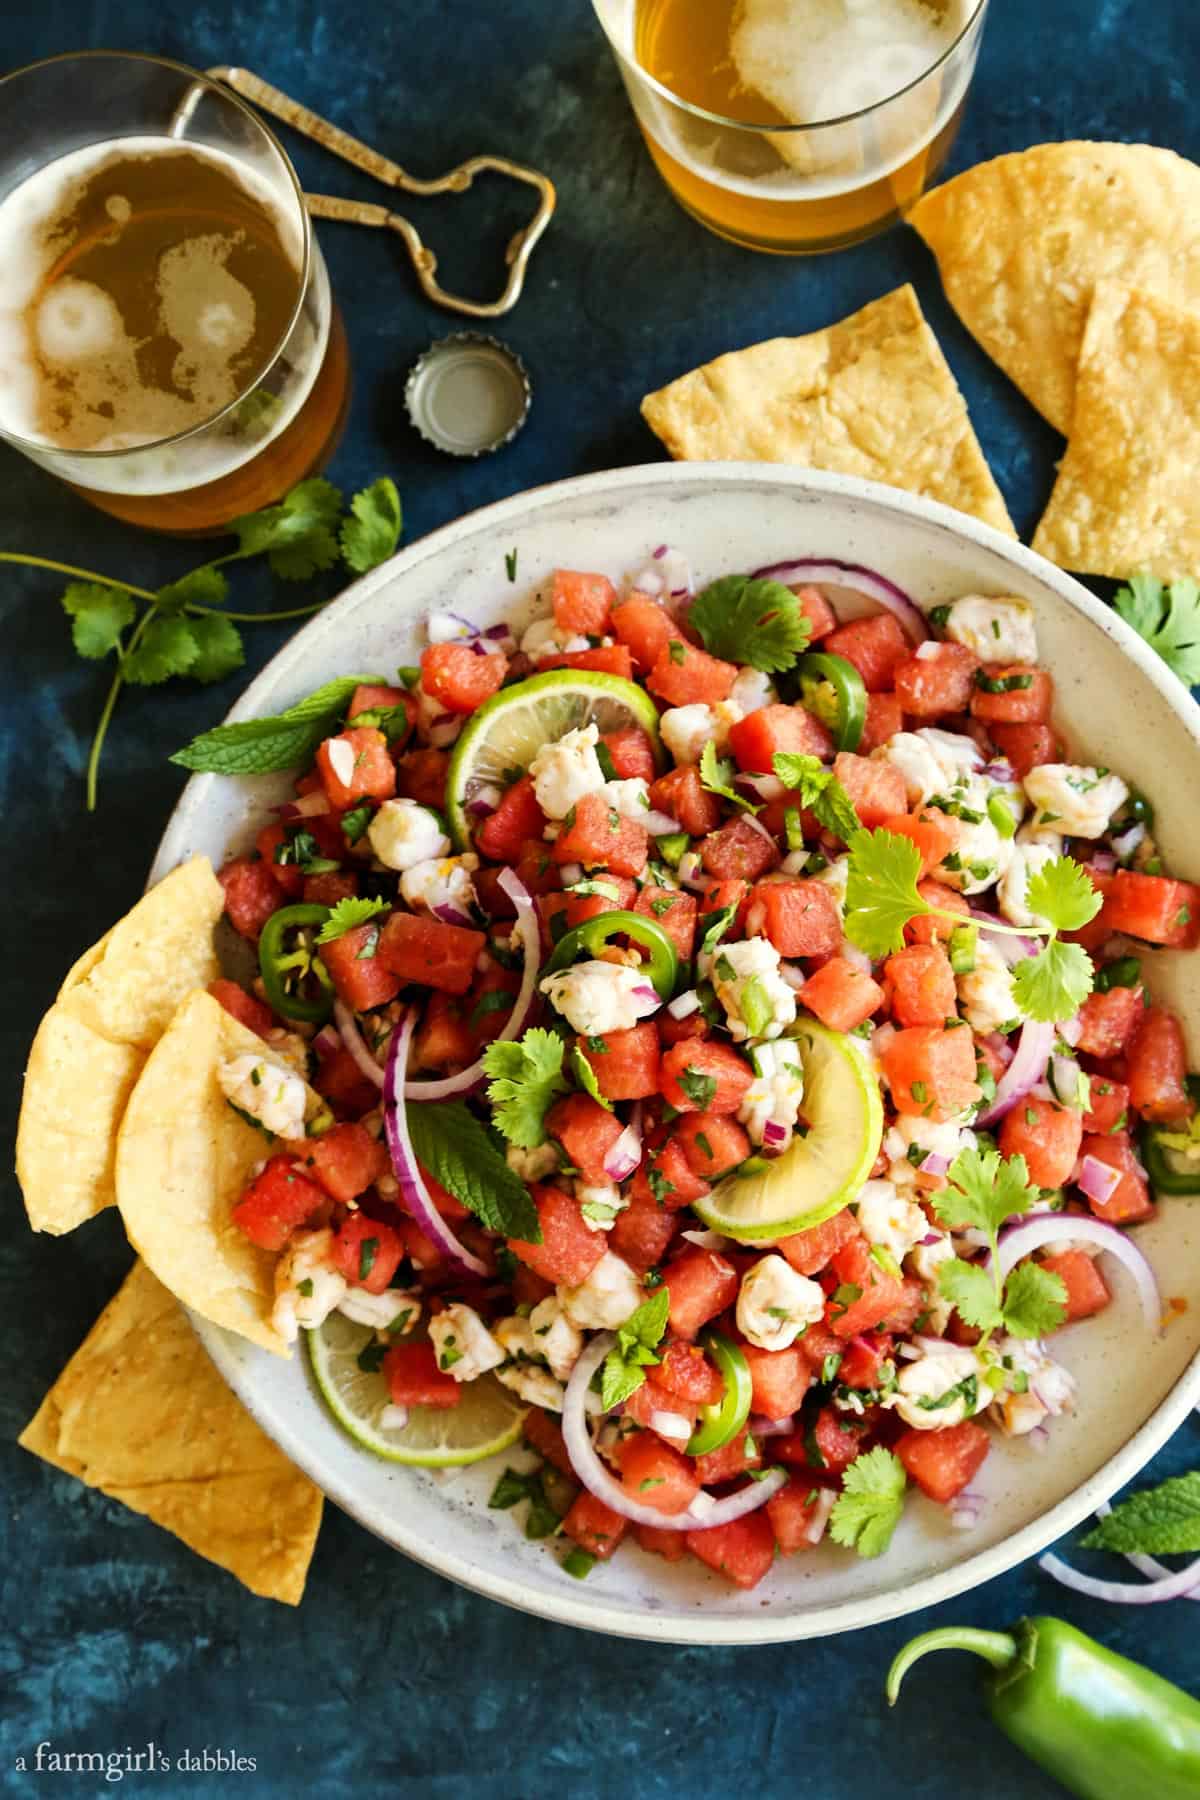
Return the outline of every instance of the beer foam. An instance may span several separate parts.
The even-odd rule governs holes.
[[[966,23],[966,0],[790,0],[742,0],[731,32],[730,55],[742,85],[766,99],[783,117],[796,124],[811,124],[862,111],[900,92],[927,71],[945,53]]]

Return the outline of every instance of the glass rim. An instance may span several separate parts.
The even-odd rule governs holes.
[[[215,93],[234,107],[267,141],[280,158],[299,212],[302,250],[296,301],[278,340],[249,384],[216,412],[186,429],[139,444],[109,449],[68,449],[39,437],[29,437],[0,425],[0,437],[19,450],[97,462],[170,448],[208,430],[235,410],[258,386],[281,355],[301,316],[312,270],[313,232],[303,190],[294,166],[278,136],[238,94],[207,74],[175,59],[140,52],[94,49],[64,52],[34,60],[0,77],[0,101],[10,83],[58,64],[106,61],[145,64],[177,73]]]
[[[602,0],[592,0],[593,9],[614,55],[643,83],[662,98],[698,120],[745,133],[782,135],[823,131],[867,119],[921,85],[951,57],[967,37],[987,7],[989,0],[976,0],[971,14],[952,42],[920,75],[881,99],[851,112],[806,123],[783,125],[761,124],[733,119],[724,114],[713,112],[683,98],[651,74],[615,40],[601,11]]]

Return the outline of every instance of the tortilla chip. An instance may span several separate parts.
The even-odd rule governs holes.
[[[18,1440],[23,1447],[170,1530],[194,1551],[229,1571],[254,1593],[295,1605],[300,1601],[322,1516],[323,1495],[266,1436],[221,1379],[180,1307],[139,1261],[61,1375]]]
[[[1128,577],[1144,571],[1166,580],[1192,575],[1200,565],[1200,500],[1196,472],[1200,465],[1200,315],[1175,307],[1156,296],[1107,281],[1097,286],[1080,359],[1073,429],[1050,502],[1033,539],[1033,549],[1063,567],[1081,573]]]
[[[794,464],[868,478],[942,502],[1015,536],[1006,507],[974,434],[962,396],[910,285],[903,286],[835,325],[804,337],[775,339],[723,356],[644,398],[641,413],[674,458],[690,460],[754,460]]]
[[[290,1357],[290,1347],[271,1324],[276,1256],[252,1244],[233,1222],[232,1210],[255,1169],[272,1153],[272,1140],[237,1114],[222,1094],[217,1077],[219,1066],[243,1053],[265,1054],[264,1041],[233,1018],[209,993],[199,989],[184,1001],[146,1063],[129,1100],[117,1137],[115,1175],[117,1199],[128,1237],[155,1275],[178,1299],[205,1318],[277,1354]],[[323,1103],[309,1090],[310,1111],[315,1114]]]
[[[223,908],[223,892],[206,858],[194,858],[173,871],[134,906],[130,913],[76,961],[40,1027],[30,1055],[17,1134],[17,1172],[32,1228],[56,1234],[67,1232],[114,1202],[113,1147],[122,1111],[147,1055],[185,994],[216,979],[220,971],[212,935]]]
[[[1200,168],[1168,150],[1147,145],[1067,142],[1040,146],[978,165],[923,197],[908,217],[936,257],[946,294],[967,327],[1048,421],[1066,436],[1072,425],[1077,364],[1095,284],[1106,278],[1149,289],[1179,306],[1200,306]]]

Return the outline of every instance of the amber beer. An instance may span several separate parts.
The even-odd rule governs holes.
[[[987,0],[702,0],[595,0],[653,160],[678,201],[711,230],[742,245],[783,253],[824,250],[868,237],[905,211],[937,174],[956,133],[977,54]]]
[[[271,502],[328,458],[341,427],[348,389],[347,346],[323,265],[300,214],[262,172],[224,149],[165,136],[135,135],[77,149],[46,163],[0,200],[0,256],[7,276],[0,300],[0,430],[97,507],[133,523],[173,532],[212,532],[236,516]]]

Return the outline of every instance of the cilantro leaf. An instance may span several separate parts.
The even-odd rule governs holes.
[[[735,771],[735,765],[732,759],[718,757],[714,741],[710,739],[704,745],[699,764],[699,773],[702,787],[752,813],[757,813],[760,809],[735,791],[732,782]]]
[[[400,499],[394,481],[384,476],[355,495],[350,503],[352,516],[343,522],[340,534],[342,556],[349,567],[358,573],[365,573],[388,559],[395,551],[402,529],[402,515]]]
[[[61,604],[73,621],[72,632],[73,643],[78,654],[90,660],[101,659],[119,646],[121,635],[136,617],[136,607],[132,596],[122,588],[84,582],[71,582],[63,593]]]
[[[523,1148],[536,1148],[546,1140],[544,1117],[555,1097],[570,1090],[562,1069],[564,1043],[554,1031],[536,1027],[526,1031],[519,1041],[489,1044],[482,1059],[489,1081],[487,1096],[493,1107],[493,1122],[510,1143]]]
[[[670,1301],[670,1290],[664,1286],[634,1311],[618,1330],[616,1343],[606,1357],[602,1368],[601,1399],[606,1411],[628,1398],[644,1383],[646,1367],[658,1364],[661,1359],[655,1352],[667,1326]]]
[[[187,673],[190,678],[206,684],[221,680],[244,664],[245,654],[242,637],[234,623],[218,614],[191,617],[189,622],[197,653]]]
[[[1190,687],[1200,684],[1200,587],[1190,578],[1177,579],[1164,591],[1164,583],[1150,575],[1145,574],[1133,577],[1128,586],[1119,590],[1113,601],[1114,609],[1183,682]]]
[[[1169,1478],[1156,1487],[1139,1491],[1120,1502],[1083,1539],[1083,1548],[1113,1551],[1120,1554],[1189,1555],[1200,1552],[1200,1471],[1191,1471],[1181,1476]]]
[[[161,613],[177,612],[190,605],[221,606],[229,597],[229,583],[222,571],[206,564],[192,571],[178,580],[159,589],[155,596],[155,605]]]
[[[333,679],[279,715],[219,726],[197,737],[169,759],[186,768],[232,775],[254,774],[289,769],[311,758],[320,742],[334,731],[357,685],[377,682],[380,677],[352,675]]]
[[[1094,978],[1094,966],[1089,955],[1080,945],[1067,943],[1055,938],[1035,957],[1023,959],[1014,966],[1012,973],[1012,992],[1017,1005],[1026,1016],[1039,1022],[1054,1023],[1072,1018],[1092,990]]]
[[[998,1151],[974,1148],[961,1151],[948,1170],[949,1185],[932,1195],[932,1202],[941,1222],[953,1229],[973,1228],[983,1230],[994,1239],[1007,1217],[1029,1210],[1041,1192],[1029,1183],[1028,1169],[1024,1156],[1003,1158]]]
[[[121,668],[125,680],[136,685],[157,685],[172,677],[189,673],[199,656],[199,647],[193,629],[193,621],[177,615],[159,615],[150,619],[138,644],[123,657]]]
[[[861,829],[861,822],[849,795],[830,769],[826,769],[816,757],[801,753],[778,752],[773,757],[774,772],[789,790],[799,790],[802,806],[812,811],[820,824],[847,843],[854,834]]]
[[[319,945],[331,942],[389,910],[388,903],[382,899],[348,896],[336,902],[317,935],[315,942]]]
[[[301,580],[334,565],[341,554],[334,530],[342,508],[342,495],[332,484],[318,477],[299,483],[278,504],[234,520],[229,528],[239,540],[239,555],[246,556],[267,552],[272,570],[283,579]]]
[[[965,1323],[978,1329],[988,1331],[995,1329],[1002,1321],[1002,1308],[997,1299],[993,1278],[984,1267],[956,1258],[938,1266],[938,1284],[943,1297],[953,1305]]]
[[[921,870],[921,856],[911,839],[878,828],[854,832],[847,841],[850,853],[845,902],[845,932],[852,943],[876,960],[903,948],[904,928],[911,918],[928,913],[931,909],[916,890]]]
[[[578,1044],[572,1046],[571,1057],[572,1071],[578,1084],[595,1100],[608,1111],[613,1112],[613,1104],[601,1093],[594,1069]]]
[[[1085,870],[1072,859],[1060,856],[1048,862],[1029,876],[1026,893],[1027,909],[1044,920],[1057,931],[1075,931],[1092,920],[1102,907],[1102,897],[1094,888]]]
[[[716,656],[769,673],[789,670],[809,642],[812,626],[790,589],[775,581],[730,575],[713,582],[693,599],[687,621],[699,634],[707,650]]]
[[[540,1243],[542,1239],[537,1213],[527,1186],[508,1165],[481,1124],[460,1100],[434,1103],[408,1103],[406,1110],[408,1127],[418,1163],[492,1231],[523,1242]]]
[[[1014,1337],[1025,1339],[1039,1338],[1060,1326],[1066,1318],[1067,1291],[1062,1277],[1027,1260],[1014,1268],[1007,1278],[1004,1289],[1003,1320],[1005,1330]]]
[[[906,1482],[905,1468],[893,1451],[878,1447],[851,1461],[843,1474],[843,1490],[831,1512],[829,1528],[833,1541],[847,1548],[855,1548],[862,1557],[875,1558],[886,1550],[903,1513]]]

